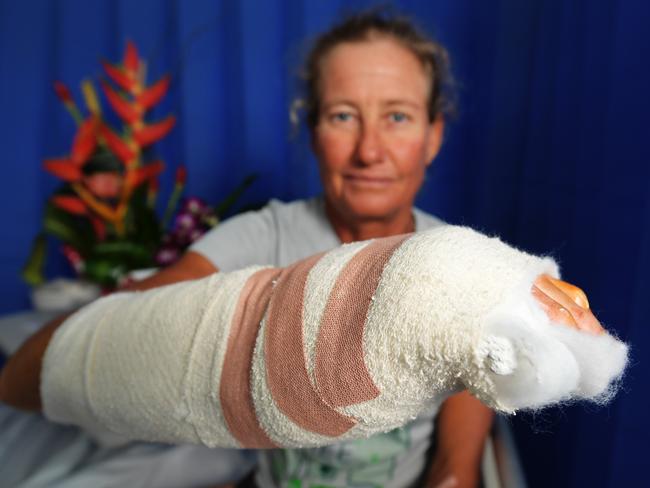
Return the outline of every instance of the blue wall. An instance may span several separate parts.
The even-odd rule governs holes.
[[[446,1],[397,1],[398,5],[449,46],[460,91],[460,117],[449,128],[448,139],[420,198],[420,206],[454,223],[465,223],[503,236],[508,241],[533,252],[553,254],[561,263],[565,278],[584,286],[602,322],[633,345],[633,365],[618,400],[605,409],[577,406],[514,418],[532,487],[577,486],[603,487],[638,485],[650,435],[648,386],[649,329],[643,321],[650,313],[647,297],[650,266],[650,214],[648,193],[650,158],[650,33],[650,3],[645,0],[560,0]],[[214,202],[253,170],[261,175],[247,196],[248,202],[302,197],[319,191],[318,179],[304,132],[293,140],[286,112],[295,86],[294,77],[307,40],[345,12],[374,2],[275,0],[214,1],[128,0],[0,0],[0,143],[3,171],[0,205],[4,224],[0,226],[0,312],[16,311],[28,307],[27,289],[17,277],[33,236],[38,231],[44,199],[58,183],[40,169],[43,158],[66,154],[75,128],[51,91],[51,82],[58,78],[76,89],[80,78],[100,75],[99,57],[118,61],[126,39],[133,39],[149,62],[150,77],[172,72],[173,89],[156,113],[161,116],[173,109],[180,123],[158,149],[171,169],[183,162],[189,169],[188,192]],[[66,270],[59,258],[49,266],[52,276]],[[162,192],[168,191],[172,181],[167,177]]]

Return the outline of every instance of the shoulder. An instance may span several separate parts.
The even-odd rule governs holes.
[[[325,215],[322,198],[317,197],[308,199],[285,202],[273,199],[262,209],[243,213],[221,223],[192,245],[190,249],[202,255],[224,272],[254,264],[267,264],[283,266],[314,253],[329,249],[338,245],[338,241]]]
[[[324,209],[322,198],[317,197],[296,200],[288,202],[285,202],[275,199],[270,200],[268,204],[264,209],[279,219],[292,219],[297,218],[301,220],[311,219],[312,220],[321,220],[326,219]]]
[[[280,202],[276,200],[270,202],[268,208],[272,215],[278,238],[277,257],[277,265],[285,266],[310,255],[337,247],[340,242],[326,216],[322,197],[314,197],[303,200],[298,200],[287,203]]]
[[[303,233],[316,229],[330,228],[324,209],[324,205],[320,197],[296,200],[288,202],[272,199],[260,210],[247,212],[234,217],[223,222],[220,226],[230,231],[241,226],[248,227],[252,226],[259,227],[265,227],[267,231],[271,230],[280,234],[296,232]]]
[[[274,205],[269,204],[258,210],[244,212],[221,222],[190,246],[189,250],[201,255],[222,271],[230,271],[255,264],[272,264],[272,257],[274,256],[277,239],[277,210]]]
[[[415,227],[417,232],[440,226],[446,225],[448,224],[436,216],[415,207],[413,209],[413,213],[415,221]]]

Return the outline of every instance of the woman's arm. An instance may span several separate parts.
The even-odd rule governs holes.
[[[443,404],[437,417],[435,433],[436,439],[436,448],[431,466],[427,478],[427,488],[451,487],[460,488],[472,488],[479,486],[481,462],[485,441],[490,431],[494,415],[493,411],[488,408],[466,391],[449,397]],[[447,481],[454,478],[455,483]]]
[[[29,338],[25,342],[9,359],[0,373],[0,401],[20,409],[40,411],[42,407],[40,395],[40,380],[43,357],[53,335],[58,328],[72,313],[68,313],[51,321]],[[132,284],[127,287],[128,291],[145,290],[183,281],[201,278],[219,271],[212,263],[201,255],[191,251],[186,254],[176,263],[160,271],[147,279]]]
[[[39,381],[48,418],[91,428],[106,428],[129,438],[170,442],[198,442],[212,446],[267,447],[315,446],[341,439],[366,437],[408,421],[443,400],[449,393],[464,388],[493,408],[507,412],[541,406],[569,397],[600,398],[625,367],[627,347],[606,334],[596,338],[554,325],[530,294],[536,275],[558,272],[552,260],[531,256],[466,228],[446,227],[422,233],[353,244],[297,262],[286,269],[254,267],[140,294],[117,294],[92,303],[69,319],[47,348],[42,376],[32,375],[31,393],[38,398]],[[615,359],[609,364],[590,361],[589,348],[605,351]],[[9,376],[21,382],[21,371]]]

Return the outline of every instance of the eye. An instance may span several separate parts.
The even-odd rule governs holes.
[[[389,118],[391,122],[401,123],[406,121],[409,119],[408,115],[403,112],[393,112],[389,114]]]
[[[352,120],[352,114],[348,112],[335,112],[337,113],[333,113],[330,117],[333,122],[347,122],[351,120]]]

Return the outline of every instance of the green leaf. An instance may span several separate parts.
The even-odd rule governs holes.
[[[91,281],[107,287],[115,287],[119,280],[127,271],[127,269],[117,261],[91,258],[86,263],[84,271],[85,278]]]
[[[66,212],[50,204],[47,204],[43,220],[43,231],[57,238],[76,249],[82,256],[87,255],[95,242],[95,236],[90,223],[85,218],[72,216]]]
[[[43,273],[46,257],[47,243],[45,235],[43,233],[39,233],[33,241],[29,257],[21,272],[21,276],[24,281],[31,286],[35,286],[43,283],[45,280]]]
[[[96,245],[93,250],[92,255],[86,260],[84,274],[87,279],[97,282],[105,286],[115,286],[121,277],[131,270],[145,267],[149,267],[153,265],[153,254],[149,248],[131,241],[121,240],[123,241],[104,242]]]
[[[257,179],[258,175],[256,174],[250,174],[228,195],[220,202],[215,206],[214,210],[216,214],[221,219],[227,211],[233,206],[247,188]]]
[[[153,254],[149,248],[137,243],[129,241],[116,241],[114,242],[104,242],[97,244],[93,250],[92,259],[103,260],[120,264],[131,270],[135,267],[148,266],[153,263]]]
[[[147,205],[146,196],[146,192],[144,188],[140,188],[133,196],[130,203],[126,217],[129,230],[127,234],[130,240],[149,248],[152,254],[160,246],[162,235],[161,225],[154,210]]]
[[[109,150],[104,146],[98,145],[92,155],[85,164],[83,169],[85,174],[104,173],[114,173],[121,174],[123,171],[123,165],[117,157]]]

